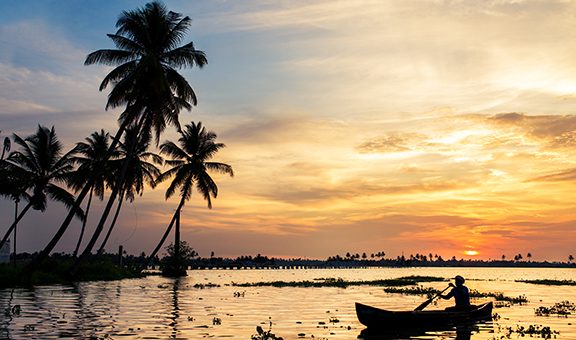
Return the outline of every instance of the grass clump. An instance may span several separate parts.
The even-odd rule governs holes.
[[[557,280],[547,279],[544,279],[540,280],[516,280],[516,282],[520,282],[534,284],[541,285],[560,286],[564,285],[571,286],[576,286],[576,281],[572,280]]]

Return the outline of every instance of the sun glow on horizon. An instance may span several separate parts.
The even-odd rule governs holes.
[[[468,250],[464,252],[466,253],[465,254],[469,256],[475,256],[479,254],[479,252],[474,250]]]

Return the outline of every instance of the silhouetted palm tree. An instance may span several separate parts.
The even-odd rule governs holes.
[[[195,93],[184,77],[176,70],[184,67],[203,66],[208,62],[204,52],[195,49],[192,42],[179,46],[188,30],[192,19],[170,11],[158,2],[150,2],[140,9],[123,12],[116,23],[117,33],[108,35],[118,49],[102,49],[89,54],[85,61],[85,65],[98,64],[116,66],[104,79],[99,87],[102,92],[110,83],[114,86],[108,97],[106,108],[112,108],[124,105],[125,109],[119,118],[120,126],[109,148],[108,156],[110,157],[126,128],[134,123],[145,130],[154,129],[157,141],[166,124],[174,124],[179,131],[178,115],[182,108],[189,109],[198,102]],[[78,195],[71,212],[66,218],[52,239],[26,271],[32,271],[54,248],[68,227],[74,211],[78,208],[90,189],[92,183],[87,183]],[[111,207],[106,206],[101,220],[105,221]],[[111,194],[115,198],[121,188],[114,188]],[[120,176],[125,174],[125,169]]]
[[[194,188],[198,191],[207,202],[208,208],[212,208],[212,197],[217,198],[218,189],[216,184],[208,173],[212,171],[233,176],[233,168],[228,164],[210,161],[220,149],[224,148],[226,144],[214,142],[217,136],[214,132],[207,131],[199,121],[197,125],[193,122],[185,126],[177,143],[167,141],[160,146],[161,153],[173,159],[165,160],[171,168],[160,175],[157,181],[162,182],[172,177],[173,179],[166,191],[166,199],[172,197],[179,188],[180,194],[180,200],[172,219],[165,233],[157,246],[150,255],[150,260],[156,255],[173,227],[175,220],[179,219],[180,212],[186,201],[190,199]],[[178,248],[180,244],[180,235],[179,224],[177,223],[175,234],[175,258],[178,258]],[[180,270],[180,275],[186,274]]]
[[[81,190],[87,182],[91,179],[92,186],[90,188],[89,196],[85,212],[86,217],[83,221],[80,234],[73,255],[76,257],[84,235],[87,219],[90,210],[92,199],[94,194],[101,200],[103,200],[107,184],[112,180],[110,161],[107,156],[109,145],[110,135],[103,130],[94,132],[82,142],[77,143],[76,148],[76,154],[70,159],[79,166],[70,176],[69,185],[76,191]],[[117,151],[113,150],[112,158],[117,158]]]
[[[85,65],[100,64],[118,66],[103,79],[99,90],[105,89],[111,82],[114,86],[108,98],[107,108],[125,105],[126,109],[119,119],[133,125],[138,118],[143,118],[147,127],[155,130],[157,142],[167,124],[174,124],[179,130],[178,115],[182,108],[191,109],[191,104],[196,105],[197,99],[193,89],[184,78],[176,70],[188,66],[203,67],[207,62],[204,52],[195,49],[192,41],[179,47],[191,23],[191,18],[167,10],[165,6],[156,1],[146,4],[143,8],[131,11],[124,11],[117,22],[117,34],[107,34],[118,49],[103,49],[91,53],[86,57]]]
[[[30,208],[43,211],[46,209],[48,197],[54,200],[59,201],[70,207],[74,202],[74,197],[65,189],[56,184],[65,182],[73,168],[70,158],[74,150],[62,155],[62,143],[58,140],[54,128],[49,129],[39,125],[36,133],[24,139],[14,133],[14,143],[20,147],[22,151],[15,151],[11,153],[6,161],[21,177],[26,179],[26,188],[31,190],[29,202],[20,213],[3,238],[0,242],[0,249],[3,245],[12,231]],[[76,214],[80,219],[85,216],[80,208]]]
[[[163,161],[162,157],[154,153],[148,151],[151,141],[151,134],[143,134],[139,136],[135,129],[128,129],[125,135],[124,142],[119,144],[119,158],[113,161],[116,165],[116,172],[120,172],[122,167],[127,161],[128,167],[127,173],[121,186],[120,193],[115,214],[104,239],[97,253],[102,253],[116,222],[124,199],[134,202],[136,194],[142,195],[145,183],[153,187],[157,177],[160,175],[160,171],[155,164],[161,165]]]

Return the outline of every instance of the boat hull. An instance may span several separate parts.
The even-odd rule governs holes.
[[[484,320],[490,319],[493,306],[491,301],[482,305],[474,306],[470,309],[457,311],[453,310],[412,311],[391,311],[377,308],[366,305],[360,303],[356,303],[356,311],[359,321],[368,328],[380,329],[418,328],[450,326]]]

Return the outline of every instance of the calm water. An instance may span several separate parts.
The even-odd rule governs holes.
[[[412,309],[424,301],[423,297],[384,293],[382,287],[361,286],[346,288],[278,288],[266,287],[244,288],[230,286],[231,282],[284,281],[298,281],[322,278],[342,278],[346,280],[370,280],[415,275],[429,275],[449,278],[459,274],[467,277],[467,287],[484,292],[502,292],[507,296],[525,295],[530,302],[525,305],[494,309],[502,317],[497,321],[480,324],[463,336],[467,339],[498,339],[505,334],[504,327],[543,325],[560,332],[558,339],[576,339],[576,315],[567,318],[535,316],[534,309],[566,300],[576,303],[576,288],[567,286],[542,286],[515,282],[515,280],[540,279],[576,280],[576,271],[571,269],[481,268],[382,268],[376,269],[247,270],[212,270],[190,271],[187,278],[176,280],[158,277],[107,282],[91,282],[68,286],[40,286],[33,289],[0,290],[0,339],[56,339],[61,338],[84,339],[94,338],[131,339],[201,339],[205,338],[228,339],[249,339],[259,324],[267,331],[270,319],[273,333],[286,339],[357,339],[364,328],[357,320],[353,306],[356,301],[388,309],[405,310]],[[410,334],[405,338],[420,339],[457,339],[456,329],[422,334]],[[20,304],[20,314],[6,315],[4,310]],[[209,283],[222,285],[220,287],[200,289],[192,286]],[[422,284],[441,289],[447,286],[445,282]],[[438,305],[427,308],[443,308],[449,305],[450,301],[441,301]],[[512,339],[520,338],[514,333]]]

